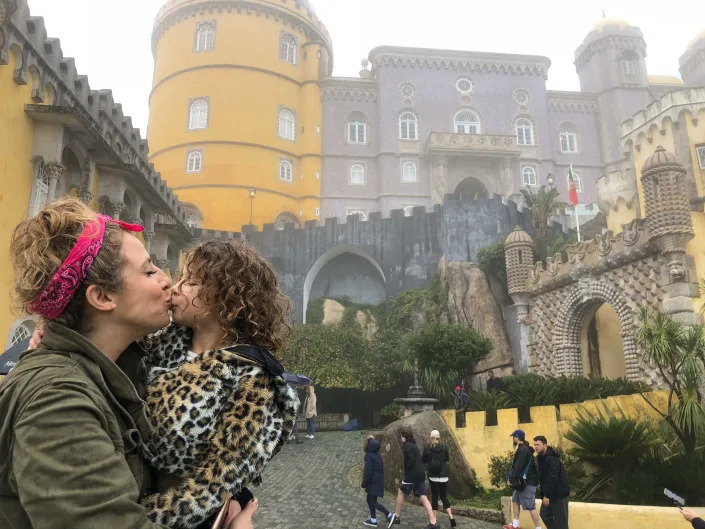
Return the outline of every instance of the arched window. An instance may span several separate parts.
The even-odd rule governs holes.
[[[297,228],[301,227],[299,221],[292,213],[285,212],[280,214],[279,214],[275,220],[274,226],[275,230],[284,230],[286,224],[293,224]]]
[[[192,101],[189,111],[189,130],[202,130],[207,128],[208,121],[209,105],[208,100],[204,98],[199,98]]]
[[[43,162],[38,162],[35,167],[35,174],[33,184],[32,196],[29,209],[29,217],[35,216],[47,203],[49,195],[49,179]]]
[[[410,183],[411,182],[418,182],[417,166],[415,162],[411,161],[405,161],[402,166],[402,182]]]
[[[522,169],[522,181],[524,186],[533,186],[537,185],[536,171],[534,167],[530,166],[524,166]]]
[[[287,109],[281,109],[279,113],[279,124],[278,128],[279,132],[279,137],[292,141],[295,141],[296,129],[296,121],[294,113]]]
[[[293,65],[296,65],[297,47],[297,39],[292,35],[283,31],[280,38],[280,59]]]
[[[474,112],[467,110],[463,110],[456,113],[454,121],[456,133],[468,134],[480,134],[480,122],[478,117]]]
[[[521,118],[516,121],[515,125],[518,145],[534,145],[534,141],[533,126],[532,122],[526,118]]]
[[[578,153],[578,146],[577,129],[575,125],[571,123],[565,123],[561,125],[559,132],[560,142],[561,148],[561,152],[566,153]]]
[[[214,21],[200,22],[197,27],[195,42],[195,51],[199,52],[212,50],[215,46],[216,24]]]
[[[355,185],[365,185],[365,169],[363,165],[359,164],[353,164],[350,168],[349,183]]]
[[[399,139],[406,140],[418,140],[418,129],[417,116],[412,112],[407,112],[400,113],[399,120]]]
[[[279,166],[279,179],[286,182],[291,183],[293,180],[293,165],[291,161],[287,160],[281,160]]]
[[[199,173],[202,171],[203,159],[203,155],[202,151],[198,150],[189,151],[187,156],[186,173]]]
[[[347,120],[348,138],[348,143],[358,143],[362,144],[366,143],[367,117],[361,112],[354,112],[349,115]]]

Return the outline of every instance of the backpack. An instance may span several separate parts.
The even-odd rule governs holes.
[[[517,491],[521,491],[525,490],[526,486],[527,486],[526,481],[527,474],[530,467],[533,462],[533,456],[522,473],[519,478],[514,479],[510,479],[510,484],[513,489]]]
[[[445,450],[438,451],[440,452],[431,451],[428,466],[428,470],[429,476],[434,477],[440,477],[442,473],[443,467],[444,462],[445,464]]]

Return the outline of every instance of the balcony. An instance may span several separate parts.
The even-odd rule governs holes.
[[[483,156],[499,156],[503,157],[510,156],[519,156],[521,152],[517,145],[516,136],[504,135],[492,135],[472,134],[431,132],[426,144],[426,151],[431,154],[466,155],[471,154]]]

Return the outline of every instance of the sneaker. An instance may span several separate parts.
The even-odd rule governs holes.
[[[425,528],[428,529],[439,529],[440,527],[438,523],[434,523],[436,524],[430,524]]]
[[[456,520],[453,518],[450,519],[450,524],[452,528],[455,528],[457,524],[456,525]]]
[[[313,435],[312,435],[308,438],[313,439],[316,437]]]
[[[364,523],[365,526],[376,527],[377,527],[377,523],[375,520],[374,523],[371,519],[367,519]]]
[[[389,514],[387,518],[388,522],[388,529],[390,529],[395,522],[398,523],[400,523],[399,518],[396,518],[395,512],[394,514],[393,512]]]

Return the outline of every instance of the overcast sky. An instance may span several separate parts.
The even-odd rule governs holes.
[[[705,2],[701,0],[673,0],[653,6],[642,0],[561,0],[484,0],[312,0],[318,15],[333,37],[335,60],[334,75],[357,76],[361,60],[373,48],[380,45],[392,45],[545,55],[552,59],[547,88],[558,90],[578,90],[579,86],[573,63],[575,51],[591,28],[601,18],[603,8],[608,18],[618,18],[640,27],[647,43],[647,64],[649,73],[678,75],[678,61],[690,40],[705,27]],[[148,97],[151,85],[153,62],[150,43],[153,18],[164,0],[28,0],[32,15],[44,17],[49,36],[60,38],[64,55],[75,57],[78,73],[87,75],[92,89],[112,88],[115,101],[123,104],[123,110],[145,134],[148,116]]]

